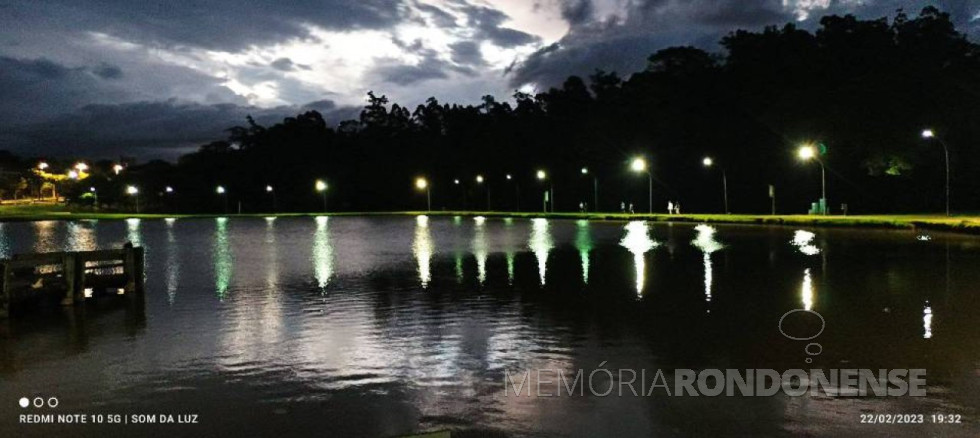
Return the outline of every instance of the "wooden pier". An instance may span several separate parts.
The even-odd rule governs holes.
[[[126,247],[121,249],[72,252],[59,252],[15,255],[11,258],[0,260],[2,275],[0,279],[0,318],[8,317],[12,309],[22,304],[53,300],[64,306],[72,306],[83,302],[87,298],[96,298],[103,295],[141,295],[143,291],[144,250],[138,247]]]

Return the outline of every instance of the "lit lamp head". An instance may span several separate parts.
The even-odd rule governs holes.
[[[508,174],[505,176],[507,180],[511,180],[512,178],[511,174]]]
[[[137,187],[131,185],[126,187],[126,193],[130,195],[135,195],[139,193],[139,191]]]
[[[224,194],[226,191],[224,187],[219,185],[218,187],[217,185],[216,192],[218,194]]]
[[[420,177],[415,180],[415,187],[420,190],[424,190],[428,187],[428,183],[426,179],[422,177]]]
[[[581,170],[581,174],[586,175],[590,172],[589,171],[587,167],[582,167]]]
[[[935,137],[934,131],[930,129],[924,129],[921,133],[922,138],[929,139]]]
[[[636,157],[631,163],[631,169],[636,172],[642,172],[647,170],[647,162],[642,158]]]
[[[484,181],[484,177],[481,175],[477,175],[476,178],[476,182],[482,184]]]
[[[274,189],[273,188],[271,185],[267,185],[266,188],[266,192],[270,192],[269,193],[273,192]]]
[[[315,184],[315,188],[317,192],[323,192],[327,190],[328,186],[325,182],[321,180],[317,180]]]
[[[798,155],[801,160],[809,160],[814,158],[818,155],[815,147],[811,145],[805,145],[800,147],[798,151]]]
[[[703,165],[706,167],[711,167],[713,164],[713,159],[709,157],[705,157],[702,161]]]
[[[68,178],[71,179],[78,179],[79,175],[77,171],[75,170],[70,170],[67,174]]]
[[[454,183],[455,185],[459,185],[460,183],[459,179],[454,179]]]
[[[37,168],[40,170],[44,170],[48,168],[49,167],[48,163],[42,161],[38,163]]]
[[[537,172],[536,170],[536,175],[537,179],[541,180],[545,180],[547,177],[547,175],[545,171],[543,170],[538,170]]]
[[[166,186],[165,188],[165,192],[168,193],[173,193],[174,189],[170,186]]]
[[[95,187],[91,187],[90,186],[89,191],[94,193],[95,191],[96,193],[96,189]]]
[[[125,168],[120,164],[116,164],[113,166],[113,170],[116,175],[117,175]]]
[[[75,170],[76,168],[79,172],[83,172],[88,170],[88,165],[82,162],[80,162],[75,165]]]

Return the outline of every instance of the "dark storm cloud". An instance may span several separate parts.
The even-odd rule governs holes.
[[[308,25],[341,30],[387,28],[400,21],[405,6],[402,0],[327,0],[323,1],[303,0],[282,1],[274,0],[212,0],[205,2],[194,0],[108,1],[88,0],[47,0],[43,2],[16,2],[9,5],[12,10],[5,12],[19,17],[39,20],[54,28],[81,29],[113,35],[124,39],[153,45],[199,47],[220,50],[233,51],[253,45],[280,41],[291,38],[309,37]]]
[[[310,67],[307,65],[294,63],[290,58],[282,57],[284,58],[279,58],[268,64],[276,70],[283,71],[310,70]]]
[[[104,79],[118,79],[122,77],[123,73],[120,67],[111,64],[101,63],[93,68],[92,70],[94,74]]]
[[[767,25],[780,25],[798,20],[806,9],[796,9],[813,2],[772,0],[694,0],[681,2],[672,0],[638,0],[630,3],[618,17],[594,17],[584,21],[586,7],[579,1],[568,1],[562,4],[562,14],[570,26],[570,31],[557,43],[542,48],[507,70],[511,85],[517,87],[529,83],[537,84],[539,88],[559,84],[570,74],[587,75],[598,69],[628,74],[644,68],[648,56],[660,49],[676,45],[693,45],[711,51],[721,51],[718,42],[723,36],[736,29],[758,30]],[[833,0],[826,9],[811,7],[807,19],[796,24],[807,29],[817,28],[820,16],[853,13],[862,18],[876,18],[894,15],[896,10],[902,8],[912,16],[932,2],[915,0]],[[980,20],[969,21],[980,9],[980,3],[975,0],[941,2],[941,9],[950,13],[960,29],[976,36]]]
[[[456,64],[475,66],[485,65],[486,63],[482,55],[482,53],[478,43],[473,41],[461,41],[450,45],[451,54],[451,58]]]
[[[261,108],[231,104],[218,104],[208,105],[170,100],[161,102],[140,102],[111,105],[89,105],[45,122],[9,127],[0,136],[0,140],[17,150],[42,155],[82,155],[107,158],[122,155],[135,155],[172,158],[206,143],[226,137],[227,128],[245,123],[245,118],[250,115],[260,124],[273,124],[302,111],[319,110],[330,124],[334,124],[357,113],[359,108],[338,107],[333,101],[323,100],[300,106],[283,106],[272,108]]]
[[[566,0],[561,3],[561,15],[569,24],[575,26],[592,20],[594,12],[594,6],[591,0]]]
[[[439,59],[432,57],[426,57],[422,61],[415,65],[394,62],[387,65],[383,64],[375,68],[372,75],[381,81],[404,86],[413,84],[430,79],[447,78],[451,67],[448,63]]]
[[[427,14],[430,20],[429,23],[438,27],[445,28],[452,28],[457,27],[456,18],[451,14],[438,7],[432,5],[416,2],[414,7]]]
[[[474,32],[476,39],[488,40],[501,47],[515,47],[538,42],[541,38],[524,32],[502,26],[509,17],[504,13],[497,9],[469,3],[463,0],[456,0],[459,10],[467,16],[467,24]]]

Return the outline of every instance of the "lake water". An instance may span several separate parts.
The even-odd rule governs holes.
[[[980,401],[980,238],[939,233],[775,227],[451,217],[326,217],[265,219],[259,218],[0,223],[0,254],[121,247],[126,240],[146,248],[146,301],[138,308],[119,300],[94,301],[79,309],[46,308],[0,323],[0,436],[29,436],[53,434],[169,436],[286,435],[395,436],[450,428],[462,436],[838,436],[977,436]],[[926,397],[742,396],[593,396],[505,396],[504,378],[542,369],[591,372],[599,368],[671,372],[675,369],[920,368],[928,370]],[[22,413],[195,414],[198,425],[20,425],[16,417]],[[793,340],[780,333],[780,318],[793,309],[812,310],[824,318],[825,330],[809,342]],[[963,424],[862,425],[861,414],[925,414],[958,414]],[[16,402],[21,397],[58,397],[58,408],[21,409]]]

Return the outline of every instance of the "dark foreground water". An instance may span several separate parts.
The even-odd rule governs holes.
[[[0,436],[68,435],[239,436],[392,436],[448,429],[466,436],[886,436],[977,436],[980,405],[980,238],[915,232],[758,227],[471,218],[328,218],[150,220],[0,223],[0,254],[120,247],[127,240],[146,248],[146,296],[142,307],[109,298],[75,310],[41,309],[0,324]],[[504,376],[520,381],[526,370],[562,370],[569,376],[601,369],[672,374],[674,369],[921,368],[928,370],[926,397],[852,397],[835,395],[748,397],[667,396],[661,389],[648,396],[613,393],[548,397],[561,384],[532,376],[531,396],[505,395]],[[779,332],[780,317],[794,309],[813,310],[825,319],[825,330],[810,341],[793,341]],[[20,414],[101,414],[106,423],[121,414],[129,424],[20,425]],[[925,424],[862,425],[862,414],[923,414]],[[197,424],[133,425],[134,414],[196,415]],[[57,408],[19,408],[20,397],[58,398]],[[935,424],[933,414],[958,415],[961,424]],[[604,393],[610,382],[599,375],[595,389]]]

